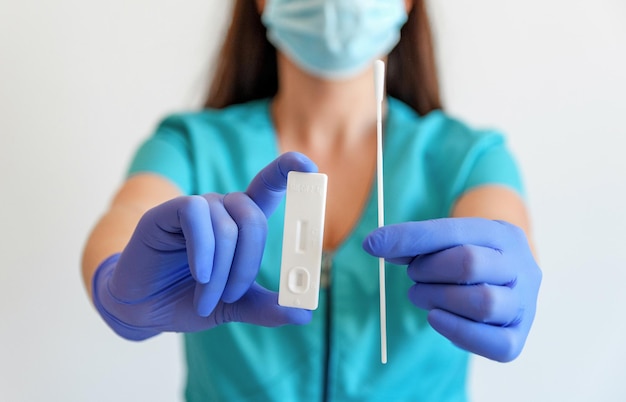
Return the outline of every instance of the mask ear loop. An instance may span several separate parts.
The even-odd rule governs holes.
[[[376,60],[374,67],[375,94],[377,105],[377,182],[378,204],[378,227],[384,226],[384,195],[383,172],[383,155],[382,148],[383,144],[382,137],[382,105],[384,97],[385,71],[385,63],[381,60]],[[381,346],[381,360],[382,364],[387,364],[387,345],[386,322],[386,296],[385,273],[385,262],[384,258],[379,258],[379,284],[380,306],[380,324]]]

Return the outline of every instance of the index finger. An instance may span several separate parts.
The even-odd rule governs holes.
[[[499,250],[503,248],[506,237],[505,227],[501,222],[478,218],[445,218],[425,221],[409,222],[385,226],[375,230],[367,236],[363,243],[364,249],[372,255],[398,261],[410,259],[418,255],[428,254],[458,246],[470,244]]]

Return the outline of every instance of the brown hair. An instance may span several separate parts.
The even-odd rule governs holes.
[[[222,108],[230,105],[274,96],[278,88],[276,57],[276,51],[266,38],[266,30],[262,23],[254,0],[237,0],[233,10],[232,20],[219,56],[218,62],[204,107],[209,108]],[[425,0],[415,0],[407,22],[401,30],[401,40],[388,56],[387,92],[390,96],[400,99],[420,114],[424,115],[431,111],[442,107],[440,97],[439,88],[431,30],[426,9]]]

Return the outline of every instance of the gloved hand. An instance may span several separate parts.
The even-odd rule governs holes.
[[[408,275],[416,284],[409,289],[408,297],[418,307],[429,311],[428,320],[433,328],[461,348],[497,361],[505,362],[515,359],[523,348],[535,315],[536,305],[542,274],[533,257],[525,235],[522,230],[509,223],[478,218],[449,218],[418,222],[410,222],[386,226],[374,231],[364,240],[363,247],[369,253],[395,264],[408,265]]]
[[[245,322],[265,326],[307,323],[311,318],[311,311],[281,307],[277,303],[277,294],[263,288],[255,282],[263,254],[267,230],[267,220],[284,196],[288,172],[294,170],[308,172],[317,170],[316,166],[302,154],[285,153],[256,174],[245,193],[213,194],[177,197],[144,213],[124,251],[107,259],[98,267],[93,279],[93,297],[95,306],[110,327],[121,336],[133,340],[143,340],[165,331],[180,332],[193,332],[207,329],[232,321]]]

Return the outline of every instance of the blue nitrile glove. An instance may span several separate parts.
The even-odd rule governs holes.
[[[514,225],[501,221],[494,221],[478,218],[448,218],[428,221],[402,223],[383,227],[372,232],[363,242],[364,249],[372,255],[385,258],[389,262],[408,266],[408,275],[415,283],[408,292],[409,300],[418,307],[429,311],[428,320],[432,327],[461,348],[497,361],[505,362],[515,359],[523,348],[534,318],[542,273],[534,259],[524,232]]]
[[[122,253],[110,257],[99,266],[93,278],[93,299],[98,311],[113,330],[127,339],[142,340],[163,332],[193,332],[208,329],[224,323],[235,321],[267,326],[307,323],[311,318],[311,311],[281,307],[277,303],[277,294],[263,288],[255,282],[264,250],[267,228],[267,220],[284,197],[288,172],[293,170],[307,172],[316,171],[316,166],[302,154],[286,153],[275,160],[255,176],[245,193],[213,194],[179,197],[164,203],[146,212],[138,224],[128,244]]]

